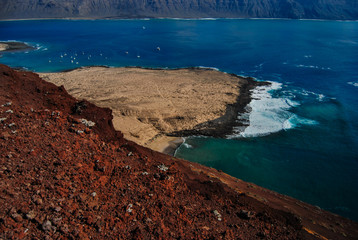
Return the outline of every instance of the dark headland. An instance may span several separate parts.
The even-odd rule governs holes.
[[[3,52],[7,52],[20,51],[31,50],[35,48],[25,43],[21,42],[0,42],[0,53]]]

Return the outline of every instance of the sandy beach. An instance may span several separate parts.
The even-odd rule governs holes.
[[[228,107],[237,104],[241,90],[247,87],[249,79],[244,78],[210,69],[200,69],[196,68],[169,70],[155,69],[127,68],[87,67],[65,72],[55,73],[40,73],[42,78],[57,85],[63,85],[70,94],[79,99],[85,99],[99,106],[112,108],[114,117],[113,122],[116,129],[121,131],[126,138],[151,149],[172,154],[174,149],[182,142],[180,136],[191,135],[193,130],[202,130],[210,127],[216,129],[216,125],[225,124],[223,117],[235,117],[238,112],[228,113]]]

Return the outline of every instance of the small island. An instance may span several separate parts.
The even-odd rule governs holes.
[[[25,43],[21,42],[0,42],[0,52],[9,52],[18,51],[31,50],[35,48]]]
[[[169,154],[173,154],[177,146],[181,144],[181,136],[202,135],[220,137],[230,134],[233,127],[236,123],[238,111],[243,111],[245,107],[250,101],[250,89],[262,83],[249,79],[207,68],[161,69],[148,69],[129,67],[125,68],[87,67],[59,73],[44,73],[39,75],[44,79],[57,85],[64,85],[70,94],[80,99],[86,99],[95,104],[102,107],[107,107],[113,110],[114,120],[113,118],[114,127],[122,132],[126,138],[146,147]]]

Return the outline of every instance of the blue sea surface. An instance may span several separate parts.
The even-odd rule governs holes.
[[[0,21],[0,41],[23,41],[35,46],[36,50],[23,52],[1,53],[0,62],[15,67],[20,67],[39,72],[52,72],[93,65],[175,68],[198,66],[213,67],[225,72],[254,77],[258,80],[271,81],[273,86],[257,88],[253,92],[254,99],[247,108],[248,113],[239,115],[237,119],[250,125],[244,129],[235,129],[234,133],[225,139],[202,137],[188,137],[177,151],[175,156],[219,169],[233,176],[294,197],[358,221],[358,37],[358,22],[295,20],[219,19],[193,20],[154,19],[150,20],[58,20]]]

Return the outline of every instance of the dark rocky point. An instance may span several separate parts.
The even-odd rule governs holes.
[[[0,44],[4,44],[6,45],[6,49],[0,52],[10,52],[19,51],[32,50],[35,48],[31,46],[30,46],[25,43],[21,42],[0,42]]]

